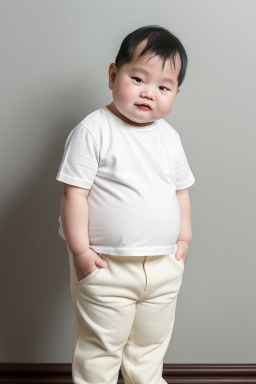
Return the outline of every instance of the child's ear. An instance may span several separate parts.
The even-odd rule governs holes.
[[[117,71],[115,63],[111,63],[109,67],[109,89],[112,90],[113,88],[113,84],[116,77],[116,73]]]

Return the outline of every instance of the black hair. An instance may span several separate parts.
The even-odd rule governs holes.
[[[167,59],[172,59],[175,68],[175,56],[177,52],[181,60],[181,67],[178,79],[178,87],[180,86],[184,79],[187,67],[188,58],[185,50],[182,44],[178,38],[166,29],[157,25],[149,25],[137,29],[126,36],[122,42],[115,61],[115,63],[118,70],[122,65],[131,61],[132,59],[135,48],[143,41],[147,39],[147,44],[140,54],[139,57],[149,53],[160,57],[163,61],[163,69]]]

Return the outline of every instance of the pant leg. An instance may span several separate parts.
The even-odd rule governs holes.
[[[168,255],[145,257],[144,266],[145,274],[147,283],[144,292],[136,304],[136,313],[129,338],[124,348],[121,369],[126,384],[162,384],[167,382],[162,377],[163,363],[163,359],[169,344],[173,330],[177,297],[181,285],[184,268],[184,261],[177,261],[172,253]]]
[[[73,256],[68,248],[70,264],[71,290],[71,295],[75,310],[75,319],[73,339],[72,368],[72,376],[74,384],[116,384],[118,380],[118,376],[122,360],[123,349],[126,344],[130,334],[135,315],[136,303],[138,299],[143,293],[145,285],[145,277],[143,267],[144,256],[136,257],[126,257],[106,255],[100,254],[100,256],[108,261],[108,268],[98,268],[91,274],[78,282],[73,262]]]

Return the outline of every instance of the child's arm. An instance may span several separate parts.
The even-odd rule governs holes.
[[[88,223],[88,207],[87,198],[90,191],[91,190],[78,187],[63,183],[63,191],[61,203],[61,218],[63,229],[64,234],[69,248],[71,252],[74,256],[79,255],[86,252],[89,248]]]
[[[176,191],[176,193],[179,204],[181,215],[181,224],[180,233],[177,241],[177,245],[178,249],[176,254],[178,259],[182,258],[184,262],[186,261],[188,250],[189,245],[192,239],[191,213],[191,206],[189,194],[188,189],[182,189],[184,190],[180,190]]]
[[[61,219],[64,233],[68,247],[73,256],[73,260],[78,280],[82,279],[94,271],[96,267],[108,267],[107,261],[102,259],[99,255],[90,248],[88,228],[88,207],[87,198],[90,191],[89,189],[82,188],[63,183],[63,193],[61,203]]]

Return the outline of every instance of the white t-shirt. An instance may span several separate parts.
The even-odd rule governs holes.
[[[175,252],[177,248],[176,243],[180,232],[181,216],[176,191],[190,187],[195,181],[187,160],[179,135],[175,129],[163,119],[156,121],[149,126],[137,127],[127,123],[115,115],[106,107],[102,107],[86,116],[69,134],[66,140],[63,157],[55,180],[90,190],[87,200],[89,211],[89,218],[88,227],[90,248],[97,253],[124,256],[139,256],[162,255]],[[59,217],[59,234],[65,240],[60,215]]]

